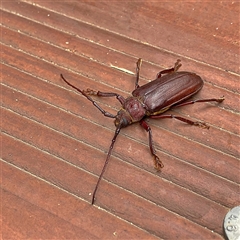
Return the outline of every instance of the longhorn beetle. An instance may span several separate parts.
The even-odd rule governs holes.
[[[173,107],[178,107],[196,103],[197,102],[216,102],[221,103],[224,99],[224,97],[219,98],[203,99],[184,102],[183,101],[189,98],[198,92],[202,88],[204,83],[200,76],[199,76],[194,73],[183,71],[177,71],[181,67],[180,60],[177,60],[173,68],[163,70],[158,73],[156,79],[142,86],[139,86],[139,76],[142,60],[140,57],[136,64],[136,74],[135,89],[132,93],[132,95],[125,99],[124,97],[116,93],[95,91],[90,89],[85,90],[81,90],[70,83],[61,74],[61,78],[70,86],[79,92],[89,100],[106,117],[115,118],[114,123],[116,127],[115,133],[108,151],[107,157],[101,173],[99,177],[92,196],[92,204],[94,204],[96,192],[109,160],[114,144],[119,133],[122,128],[134,123],[139,122],[142,127],[149,133],[149,145],[151,153],[154,158],[154,166],[157,171],[164,167],[162,162],[157,155],[153,145],[152,132],[150,127],[145,120],[147,118],[174,118],[188,124],[197,126],[208,129],[210,127],[203,122],[189,120],[183,117],[169,114],[161,114]],[[116,116],[102,109],[90,96],[91,95],[101,97],[116,97],[123,107],[118,112]]]

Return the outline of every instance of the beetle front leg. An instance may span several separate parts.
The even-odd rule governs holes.
[[[61,77],[65,83],[66,83],[73,88],[79,92],[84,96],[90,101],[91,101],[94,106],[100,111],[101,111],[101,112],[104,116],[112,118],[116,118],[116,116],[108,112],[103,109],[90,97],[88,95],[85,91],[81,90],[69,82],[64,78],[62,74],[60,74]]]
[[[123,105],[125,101],[124,97],[123,97],[120,95],[116,93],[106,92],[95,91],[91,89],[87,88],[89,89],[81,91],[87,95],[92,95],[100,97],[116,97],[119,102]]]
[[[152,134],[152,132],[150,126],[143,120],[141,120],[140,123],[143,128],[149,133],[149,144],[150,150],[152,154],[154,157],[154,166],[157,171],[160,171],[164,166],[160,159],[159,158],[156,154],[156,151],[153,145]]]
[[[86,91],[81,91],[81,92],[88,100],[92,102],[92,103],[104,116],[112,118],[116,118],[116,116],[106,111],[100,107],[97,103],[98,102],[96,102],[89,96],[87,96],[89,95],[84,92]]]

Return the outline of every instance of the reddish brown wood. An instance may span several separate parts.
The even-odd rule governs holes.
[[[1,6],[1,92],[2,96],[1,115],[2,144],[1,167],[2,235],[4,239],[93,239],[97,238],[104,239],[223,239],[222,222],[229,209],[239,204],[239,91],[238,27],[239,3],[234,1],[224,2],[193,2],[101,1],[63,1],[55,3],[50,1],[38,1],[37,5],[30,2],[4,1]],[[148,146],[147,133],[137,124],[122,130],[113,150],[113,154],[96,196],[96,206],[90,206],[91,195],[105,160],[107,151],[115,129],[112,119],[105,118],[83,97],[67,86],[60,78],[60,72],[72,83],[82,89],[90,88],[107,92],[116,92],[126,97],[134,90],[136,61],[140,56],[143,60],[140,85],[152,80],[160,70],[171,67],[180,57],[183,65],[181,70],[196,72],[205,80],[205,85],[196,98],[205,98],[225,96],[226,100],[220,104],[197,104],[176,109],[169,112],[196,120],[206,121],[210,126],[209,130],[191,127],[183,123],[167,119],[149,121],[157,152],[165,166],[161,174],[155,172]],[[115,113],[119,108],[118,100],[95,99],[105,110]]]

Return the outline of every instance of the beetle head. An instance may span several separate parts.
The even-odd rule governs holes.
[[[124,109],[122,109],[117,113],[114,123],[117,128],[121,128],[126,127],[132,123],[132,120],[130,114]]]

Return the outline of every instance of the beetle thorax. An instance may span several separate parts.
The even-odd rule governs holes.
[[[138,122],[144,117],[146,113],[146,108],[145,110],[144,105],[138,98],[134,97],[130,97],[126,99],[123,105],[123,107],[118,113],[116,117],[115,124],[118,128],[119,125],[121,125],[121,129],[123,127],[125,127],[133,123]]]
[[[138,122],[144,117],[146,113],[146,108],[145,110],[144,105],[138,98],[134,97],[130,97],[128,98],[127,98],[124,104],[124,109],[128,112],[132,119],[132,122]]]

